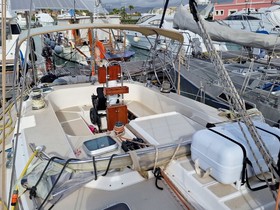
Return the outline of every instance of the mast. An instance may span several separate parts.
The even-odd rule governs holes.
[[[6,8],[6,0],[2,0],[1,4],[2,8],[1,16],[2,20],[1,28],[2,34],[1,40],[2,42],[2,110],[3,116],[2,121],[3,125],[2,138],[2,154],[1,163],[2,177],[1,184],[2,182],[1,192],[2,190],[1,198],[2,202],[1,203],[1,208],[4,209],[6,200],[6,176],[5,157],[5,147],[6,143],[5,138],[6,133],[5,132],[5,126],[6,124],[5,115],[6,97]]]
[[[163,12],[161,20],[159,27],[159,28],[163,28],[162,27],[164,21],[165,15],[169,2],[169,0],[166,0],[165,3]]]

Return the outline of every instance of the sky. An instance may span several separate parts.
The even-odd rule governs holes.
[[[119,8],[123,6],[127,6],[128,7],[130,5],[142,7],[163,7],[165,2],[165,0],[101,0],[102,4],[105,5],[106,3],[106,7]],[[175,5],[179,5],[182,0],[170,0],[169,2],[169,6]],[[188,1],[184,0],[183,3],[185,3]]]

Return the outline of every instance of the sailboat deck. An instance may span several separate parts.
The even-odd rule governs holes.
[[[57,156],[65,158],[77,158],[81,160],[92,160],[90,156],[83,149],[83,143],[88,140],[108,135],[118,142],[118,148],[96,157],[101,159],[108,155],[125,153],[121,147],[121,142],[113,131],[100,133],[92,133],[89,126],[90,120],[91,97],[93,90],[93,86],[77,87],[81,90],[71,89],[63,89],[48,95],[47,106],[40,110],[32,110],[32,103],[27,101],[24,109],[26,114],[23,118],[20,137],[26,145],[20,144],[19,152],[17,160],[18,170],[22,170],[28,157],[27,152],[28,144],[32,143],[38,146],[42,145],[46,147],[45,152],[51,156]],[[150,171],[148,172],[149,178],[145,179],[135,170],[128,168],[134,166],[131,162],[125,161],[124,165],[114,168],[104,177],[98,174],[98,179],[94,181],[93,168],[93,164],[89,161],[88,180],[80,179],[78,184],[80,188],[76,190],[65,192],[68,196],[60,199],[60,195],[64,195],[64,190],[52,201],[48,205],[59,200],[54,206],[54,209],[68,208],[73,209],[102,209],[117,203],[126,203],[130,209],[184,209],[182,205],[162,182],[158,181],[159,186],[163,186],[165,190],[158,190],[155,185],[155,179]],[[210,108],[207,116],[201,114],[206,110],[194,102],[186,103],[185,98],[178,99],[170,93],[167,99],[158,103],[157,99],[162,97],[161,93],[154,97],[150,97],[153,102],[142,100],[146,103],[141,103],[132,97],[138,96],[142,98],[142,94],[131,94],[131,98],[125,98],[124,103],[126,103],[130,112],[134,114],[136,118],[131,119],[125,129],[124,139],[132,139],[141,135],[146,142],[153,145],[147,149],[155,149],[155,145],[173,145],[175,149],[182,142],[188,142],[189,149],[192,134],[204,128],[205,122],[223,122],[222,117],[211,117],[211,113],[216,111]],[[268,189],[255,192],[249,191],[243,185],[239,191],[232,185],[222,185],[209,176],[201,179],[196,173],[188,151],[183,151],[180,159],[176,160],[177,156],[171,160],[175,152],[170,150],[167,162],[172,161],[165,171],[169,178],[184,195],[194,209],[202,209],[209,204],[209,209],[254,209],[258,208],[271,209],[275,203]],[[146,170],[154,167],[157,152],[153,150],[148,156],[146,152],[144,162],[147,166]],[[105,171],[108,164],[104,163],[98,171],[100,173]],[[189,111],[180,111],[185,106],[189,106]],[[136,85],[130,84],[130,90],[136,89]],[[197,108],[197,112],[192,111],[193,106]],[[177,109],[172,108],[175,101]],[[63,95],[65,100],[58,101]],[[144,97],[149,94],[149,88]],[[91,181],[85,185],[86,181]],[[191,200],[195,197],[196,201]]]
[[[159,181],[159,186],[164,186],[164,190],[157,189],[155,185],[155,178],[144,179],[135,171],[127,172],[125,168],[123,174],[117,171],[105,177],[99,176],[97,181],[93,181],[70,194],[65,200],[61,199],[55,204],[54,209],[60,209],[64,208],[75,209],[103,209],[111,205],[118,203],[125,203],[131,209],[185,209],[176,198],[169,188]],[[68,157],[74,157],[82,159],[89,158],[82,149],[82,145],[85,140],[108,134],[91,134],[87,124],[87,117],[89,114],[87,105],[69,107],[55,112],[49,103],[44,109],[31,111],[33,115],[24,117],[23,120],[33,118],[35,123],[24,129],[25,140],[36,145],[40,143],[45,145],[48,153],[53,154],[67,154]],[[152,128],[152,133],[146,133],[150,135],[154,132],[159,133],[163,130],[169,131],[173,129],[173,136],[169,136],[169,142],[176,140],[176,136],[186,134],[188,125],[197,124],[188,120],[184,116],[170,112],[171,113],[156,114],[138,118],[137,122],[144,123],[156,123]],[[129,138],[135,137],[127,128],[124,137]],[[133,102],[134,113],[143,106]],[[45,130],[46,134],[40,137],[40,142],[33,140],[39,139],[37,135]],[[113,153],[119,153],[121,149],[120,145]],[[150,137],[158,140],[162,138],[158,136],[152,136]],[[176,125],[172,125],[175,119],[179,120]],[[42,124],[43,121],[53,122],[48,124]],[[147,108],[146,108],[146,112],[155,113]],[[113,186],[119,186],[117,190]],[[182,119],[186,124],[182,124]],[[110,134],[114,139],[114,134]],[[167,142],[158,142],[161,144]],[[117,179],[114,173],[117,173]],[[155,125],[160,122],[159,126]],[[154,122],[155,119],[157,123]]]
[[[218,182],[210,176],[202,177],[196,173],[194,164],[189,155],[188,157],[178,161],[167,169],[167,173],[170,178],[175,177],[180,180],[179,183],[174,180],[178,187],[184,187],[186,191],[188,191],[191,196],[198,197],[200,200],[200,204],[204,207],[204,202],[213,204],[208,209],[240,209],[244,210],[253,209],[273,209],[275,206],[275,202],[271,192],[268,188],[256,191],[249,190],[245,185],[240,187],[239,189],[233,184],[225,185]],[[254,177],[248,179],[253,188],[257,186],[264,185],[264,182],[255,182],[258,180]],[[183,175],[178,173],[182,168],[184,172]],[[199,209],[202,207],[196,206],[194,207]],[[191,198],[189,198],[189,202],[191,202]]]
[[[149,116],[150,115],[156,114],[156,112],[145,106],[141,103],[134,101],[130,101],[132,102],[128,102],[127,105],[128,109],[131,113],[137,117]]]
[[[67,197],[67,199],[61,200],[54,206],[54,209],[73,209],[71,210],[87,209],[96,210],[105,209],[113,205],[120,203],[124,203],[131,209],[148,209],[175,210],[184,209],[180,203],[174,196],[170,190],[163,182],[159,181],[159,186],[165,188],[162,190],[157,189],[155,185],[155,178],[151,178],[153,179],[144,180],[138,183],[132,185],[128,187],[115,190],[108,191],[104,190],[96,189],[86,186],[74,192]],[[98,180],[102,181],[104,178],[99,176]],[[121,182],[126,180],[118,180]]]

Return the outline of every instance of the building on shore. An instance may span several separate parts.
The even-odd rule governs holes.
[[[253,10],[257,10],[261,8],[270,7],[274,4],[276,3],[272,0],[233,0],[232,2],[228,3],[217,3],[217,2],[214,4],[213,19],[217,20],[221,20],[234,13],[235,12],[243,10],[249,10],[247,11]]]

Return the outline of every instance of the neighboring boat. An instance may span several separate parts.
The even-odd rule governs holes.
[[[28,29],[27,28],[27,26],[25,14],[21,12],[19,12],[18,14],[17,12],[17,17],[16,18],[17,22],[22,30]],[[33,23],[34,25],[34,22]]]
[[[275,68],[265,65],[255,64],[253,62],[249,64],[239,64],[235,63],[227,64],[225,66],[235,86],[240,92],[240,94],[248,103],[247,107],[252,107],[253,103],[262,112],[267,122],[272,125],[277,125],[280,119],[278,98],[278,94],[277,90],[273,91],[273,87],[270,91],[262,89],[269,83],[278,83],[279,71]],[[187,63],[181,73],[184,79],[192,88],[186,90],[187,94],[192,94],[193,96],[202,100],[216,107],[223,106],[227,100],[226,96],[227,96],[226,92],[213,71],[213,66],[210,62],[199,60],[186,58]],[[244,46],[248,46],[262,48],[279,50],[278,37],[274,35],[257,34],[250,32],[246,32],[239,30],[228,29],[225,27],[221,27],[216,23],[205,22],[205,25],[209,31],[211,37],[216,40],[222,40],[240,44]],[[175,25],[192,30],[198,31],[197,25],[190,14],[181,6],[175,16]],[[190,20],[187,25],[182,23],[187,20]],[[274,42],[269,43],[273,38]],[[218,100],[222,105],[217,103]],[[256,57],[259,55],[253,55]]]
[[[214,4],[213,15],[213,19],[216,20],[222,20],[234,13],[237,12],[244,10],[245,11],[258,10],[261,8],[267,8],[273,6],[273,4],[277,2],[278,1],[260,0],[262,1],[257,0],[243,1],[234,0],[231,2],[222,2],[216,3]]]
[[[105,24],[103,23],[114,24],[120,24],[120,16],[118,15],[112,15],[104,8],[102,4],[98,3],[100,1],[95,1],[94,3],[90,4],[85,4],[89,7],[87,11],[91,11],[92,15],[91,16],[87,15],[77,15],[74,9],[67,10],[69,11],[58,15],[57,18],[57,25],[64,25],[76,23],[77,24],[96,23]],[[110,36],[108,32],[109,31],[98,31],[98,33],[94,35],[97,36],[99,40],[109,40]],[[68,32],[63,32],[65,37],[69,40],[73,40],[75,39],[74,34],[72,31],[66,31]],[[85,29],[83,30],[79,30],[78,34],[81,39],[88,37],[88,31],[89,30]],[[117,35],[117,31],[114,31],[116,35]]]
[[[121,31],[116,29],[118,36],[115,35],[113,31],[110,31],[105,29],[101,32],[106,32],[109,38],[104,40],[99,40],[98,36],[92,37],[93,32],[88,29],[82,29],[88,31],[87,36],[83,38],[79,36],[80,32],[74,31],[78,33],[70,40],[61,33],[59,33],[54,36],[51,35],[44,38],[45,42],[45,46],[42,50],[42,55],[44,55],[46,62],[52,60],[52,63],[58,67],[63,66],[79,66],[83,68],[90,68],[91,62],[96,61],[101,59],[97,55],[98,53],[102,56],[101,60],[104,59],[109,60],[107,61],[116,60],[120,61],[122,60],[126,61],[130,59],[135,55],[134,51],[127,49],[126,43],[122,38],[126,35]],[[100,52],[100,48],[102,48],[102,52]],[[49,52],[51,53],[44,53]]]
[[[14,61],[16,50],[16,43],[17,39],[21,32],[21,29],[16,19],[16,16],[12,12],[8,10],[6,14],[7,14],[6,19],[6,41],[5,45],[6,49],[6,87],[7,89],[11,89],[14,83],[14,79],[13,81],[15,71],[13,71],[14,67]],[[18,55],[16,56],[20,56],[22,62],[24,62],[25,58],[25,56],[29,55],[25,55],[26,51],[26,44],[28,43],[23,43],[19,51],[17,51]],[[2,40],[0,43],[0,78],[2,78],[2,46]],[[13,96],[10,92],[6,94],[7,99],[9,99]],[[1,36],[3,35],[3,32],[0,32]],[[0,91],[1,93],[2,91],[2,86]],[[2,84],[2,79],[0,83]],[[2,24],[2,19],[1,22]]]
[[[279,35],[279,31],[278,30],[280,23],[280,14],[279,5],[274,5],[274,6],[267,8],[262,8],[257,10],[255,9],[242,10],[234,13],[225,18],[225,19],[218,21],[220,23],[225,24],[234,29],[236,29],[253,32]]]
[[[41,12],[42,13],[35,14],[35,24],[37,27],[40,26],[42,27],[55,25],[55,21],[54,20],[50,14]]]
[[[58,44],[63,47],[62,52],[58,52],[54,50],[57,60],[62,59],[63,62],[59,61],[63,66],[65,62],[76,63],[83,65],[88,65],[93,58],[94,60],[91,48],[92,48],[91,43],[93,44],[93,39],[102,41],[107,51],[103,53],[108,60],[113,59],[123,60],[128,60],[135,54],[133,51],[126,49],[126,44],[124,40],[125,39],[123,33],[118,30],[110,30],[112,31],[104,30],[99,30],[96,32],[90,31],[87,29],[81,29],[74,31],[66,31],[62,32],[55,37],[56,44]],[[77,15],[73,9],[65,13],[58,15],[57,20],[57,25],[78,24],[94,23],[105,24],[120,24],[120,15],[110,15],[108,11],[97,1],[96,1],[94,5],[95,7],[92,16],[82,15]],[[63,42],[57,43],[57,40],[62,36]],[[90,34],[94,34],[93,36]],[[54,49],[54,45],[52,48]]]
[[[272,51],[272,50],[279,51],[280,47],[280,41],[276,35],[272,35],[259,33],[255,33],[236,29],[231,28],[225,25],[222,25],[217,22],[213,22],[205,21],[205,25],[207,29],[212,40],[222,42],[228,42],[237,44],[243,46],[257,48],[266,49]],[[189,30],[195,33],[200,34],[200,32],[195,21],[194,21],[192,16],[190,12],[182,5],[178,7],[178,8],[176,13],[174,17],[174,23],[173,27],[178,29],[185,30]]]
[[[131,46],[146,50],[149,50],[154,43],[156,39],[156,36],[148,39],[141,34],[136,32],[130,31],[126,31],[126,35],[128,42]],[[162,14],[153,14],[146,13],[148,14],[143,14],[139,19],[136,24],[140,26],[147,27],[159,27],[162,16]],[[170,15],[165,15],[165,17],[164,22],[162,27],[166,29],[172,29],[173,18],[174,14],[168,14]],[[162,39],[157,42],[159,42],[160,41],[163,46],[167,41]]]
[[[35,20],[31,19],[31,27],[39,27],[50,26],[55,24],[54,20],[51,15],[47,13],[39,12],[34,15]],[[17,14],[17,22],[22,30],[26,30],[27,28],[27,24],[26,20],[28,17],[27,18],[27,13],[19,12]]]
[[[16,16],[11,13],[12,12],[7,11],[6,22],[7,27],[6,34],[6,47],[7,45],[6,54],[6,58],[9,63],[13,63],[14,58],[15,54],[16,41],[18,37],[21,32],[21,29],[19,25],[16,20]],[[0,59],[2,60],[2,56],[0,56],[1,57]],[[22,51],[21,53],[23,53]],[[2,20],[1,21],[2,23]],[[1,45],[2,47],[2,44]]]
[[[156,36],[147,38],[140,34],[136,32],[128,31],[126,35],[128,42],[131,46],[136,47],[142,49],[149,50],[154,44],[157,38],[158,46],[164,48],[170,40],[162,39],[158,39]],[[184,36],[185,41],[183,47],[184,54],[190,54],[195,52],[196,54],[206,52],[206,49],[201,38],[198,34],[193,32],[189,30],[177,30],[181,32]],[[159,27],[162,17],[162,11],[157,13],[147,13],[142,15],[136,24],[141,26],[150,27]],[[173,13],[170,12],[165,15],[163,25],[162,23],[162,28],[174,30],[173,26],[174,16],[176,9],[172,9]],[[221,43],[215,43],[215,48],[219,51],[227,51],[227,48],[224,43],[220,42]],[[173,46],[176,52],[179,46]],[[185,5],[184,8],[187,9],[188,5]]]
[[[231,63],[225,65],[233,82],[239,93],[246,102],[247,110],[255,107],[262,113],[267,122],[271,125],[277,126],[280,119],[279,108],[280,110],[279,97],[278,80],[274,79],[279,77],[279,70],[272,67],[270,68],[264,68],[263,65],[255,64],[253,68],[248,64]],[[197,100],[201,101],[218,108],[228,108],[227,101],[226,92],[213,71],[213,65],[207,61],[191,58],[188,62],[186,66],[181,69],[182,84],[185,84],[181,90],[182,94]]]
[[[8,156],[7,166],[13,166],[7,170],[7,174],[16,179],[12,183],[10,193],[14,192],[11,206],[26,210],[35,208],[40,209],[117,209],[206,209],[273,208],[276,202],[268,192],[269,188],[262,188],[256,192],[250,190],[249,183],[251,187],[259,186],[259,182],[255,183],[255,176],[243,169],[246,165],[244,160],[250,159],[256,174],[260,173],[254,160],[255,154],[262,167],[262,173],[268,174],[268,169],[255,146],[252,153],[239,127],[240,125],[249,140],[253,144],[246,127],[240,122],[232,122],[224,112],[169,91],[167,83],[161,90],[146,84],[123,80],[124,70],[115,60],[99,68],[95,83],[55,86],[39,86],[28,94],[29,98],[21,102],[16,129],[12,139],[13,146]],[[177,32],[156,28],[151,28],[128,25],[72,24],[74,25],[37,28],[30,31],[31,36],[59,31],[89,28],[95,30],[108,28],[141,32],[146,36],[158,34],[183,44],[183,36]],[[271,127],[262,121],[261,115],[254,116],[254,124],[259,127],[259,132],[275,161],[279,151],[279,143],[277,138],[280,134],[279,129]],[[19,45],[28,37],[29,33],[22,33],[19,39]],[[19,203],[15,198],[18,193]],[[203,177],[202,170],[207,171]]]

